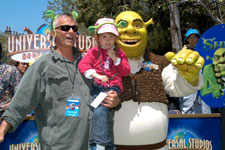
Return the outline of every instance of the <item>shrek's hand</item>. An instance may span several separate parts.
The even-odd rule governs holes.
[[[181,50],[176,54],[172,53],[174,52],[169,52],[165,54],[166,58],[176,67],[178,68],[178,70],[179,74],[185,78],[187,82],[188,82],[194,86],[196,86],[198,83],[198,74],[201,69],[204,65],[205,61],[203,57],[201,57],[197,51],[195,51],[188,49],[184,48]]]

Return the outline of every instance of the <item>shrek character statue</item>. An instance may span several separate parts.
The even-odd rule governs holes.
[[[131,11],[126,11],[119,14],[115,20],[117,24],[121,21],[125,21],[127,24],[126,26],[118,29],[120,35],[118,41],[119,46],[124,50],[128,58],[131,69],[131,73],[129,77],[123,78],[123,84],[125,91],[121,96],[122,102],[122,107],[115,115],[114,133],[115,143],[117,146],[117,150],[149,150],[158,149],[162,150],[167,149],[166,142],[168,127],[168,101],[166,95],[167,94],[174,97],[181,97],[195,92],[203,86],[203,79],[200,72],[201,69],[204,64],[204,60],[198,53],[188,49],[183,49],[176,54],[170,52],[165,55],[167,56],[160,56],[148,51],[147,46],[147,32],[146,27],[154,22],[151,19],[145,23],[141,16],[135,12]],[[147,64],[154,64],[155,67],[148,69],[142,66],[147,62]]]
[[[225,48],[220,48],[215,51],[213,58],[211,58],[208,56],[207,55],[207,59],[212,59],[213,63],[211,64],[206,65],[203,70],[204,85],[202,89],[201,90],[201,95],[204,96],[210,94],[215,98],[219,98],[219,97],[224,95],[225,83]]]

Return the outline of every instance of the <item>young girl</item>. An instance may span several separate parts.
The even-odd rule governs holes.
[[[118,36],[117,25],[115,24],[113,19],[107,18],[102,18],[96,21],[94,28],[93,26],[91,27],[95,29],[96,34],[95,39],[97,43],[97,46],[90,49],[80,62],[78,66],[81,73],[85,75],[85,77],[90,79],[94,79],[93,88],[93,101],[97,97],[100,92],[108,91],[112,90],[117,91],[118,95],[123,92],[122,79],[123,76],[128,76],[130,72],[130,67],[128,61],[124,52],[116,46],[116,40]],[[100,105],[94,110],[93,125],[90,142],[92,150],[113,150],[114,145],[113,144],[113,118],[115,109],[109,109]]]

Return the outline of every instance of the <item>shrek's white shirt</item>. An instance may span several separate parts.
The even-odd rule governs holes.
[[[126,101],[122,103],[122,108],[115,113],[114,122],[114,139],[116,145],[144,145],[153,144],[161,142],[166,139],[167,135],[168,127],[168,108],[166,104],[157,102],[142,102],[139,104],[131,100],[132,101]],[[177,68],[171,64],[164,68],[162,73],[162,77],[164,85],[165,91],[171,96],[179,97],[183,96],[188,95],[200,89],[203,85],[203,79],[201,73],[199,73],[199,81],[198,86],[194,87],[190,84],[186,82],[184,78],[178,74]],[[140,65],[143,61],[143,59],[137,60],[128,59],[131,69],[131,73],[137,73],[140,69]]]

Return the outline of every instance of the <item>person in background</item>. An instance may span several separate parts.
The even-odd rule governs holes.
[[[180,110],[182,114],[209,114],[211,113],[211,109],[201,98],[198,93],[199,92],[196,92],[190,95],[186,96],[185,96],[179,99],[180,106]],[[200,34],[198,30],[194,29],[190,29],[186,32],[185,36],[185,40],[189,43],[188,44],[183,46],[186,47],[186,48],[194,50],[195,47],[197,43],[200,36]]]
[[[9,63],[10,65],[15,66],[18,70],[20,72],[17,72],[21,75],[20,76],[21,79],[28,68],[29,67],[29,63],[22,62],[11,60]],[[32,116],[33,114],[33,112],[29,113],[28,115]]]
[[[198,30],[194,29],[190,29],[186,32],[185,37],[185,39],[184,39],[187,43],[188,44],[183,46],[186,47],[189,49],[194,50],[195,47],[197,43],[200,36],[200,34]]]
[[[119,96],[123,90],[122,81],[122,77],[128,76],[130,72],[130,67],[127,59],[125,54],[122,50],[118,48],[116,44],[116,40],[119,34],[118,33],[117,28],[115,24],[113,19],[107,18],[99,18],[95,24],[96,30],[95,28],[97,46],[90,49],[80,62],[78,66],[80,71],[86,78],[90,79],[94,79],[92,97],[93,101],[101,92],[105,92],[111,90],[116,91]],[[115,109],[109,109],[101,105],[94,109],[93,124],[92,132],[91,136],[90,143],[92,147],[92,150],[114,150],[113,133],[113,118]]]
[[[9,64],[15,66],[18,70],[20,73],[21,77],[22,77],[28,68],[29,67],[29,63],[22,62],[11,60]]]
[[[20,72],[22,76],[23,76],[29,66],[29,63],[19,62],[17,64],[17,68]]]
[[[1,116],[10,103],[13,96],[14,95],[18,85],[21,79],[21,77],[20,73],[16,67],[11,65],[6,64],[1,62],[2,46],[0,42],[0,118]]]
[[[89,136],[92,119],[92,110],[90,105],[91,99],[91,80],[87,79],[81,75],[77,67],[78,64],[82,57],[79,50],[74,46],[75,38],[78,28],[76,21],[70,13],[64,13],[54,17],[53,24],[53,29],[51,34],[55,40],[55,50],[52,51],[36,60],[27,70],[22,79],[10,105],[6,110],[2,117],[3,120],[0,126],[0,142],[4,141],[4,136],[8,131],[13,132],[24,119],[29,112],[35,109],[35,120],[37,125],[40,144],[42,150],[89,150]],[[103,105],[106,107],[113,108],[117,106],[120,102],[117,93],[113,91],[108,91]],[[72,111],[68,112],[68,106],[76,106]]]

